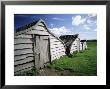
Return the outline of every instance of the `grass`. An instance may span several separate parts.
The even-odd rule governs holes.
[[[70,56],[72,57],[65,56],[60,58],[61,59],[55,60],[53,61],[51,65],[47,66],[50,68],[54,68],[58,70],[71,70],[69,71],[73,72],[74,76],[96,76],[97,74],[97,43],[95,42],[88,42],[87,45],[88,45],[88,49],[83,51],[82,53],[82,51],[78,53],[74,53]]]

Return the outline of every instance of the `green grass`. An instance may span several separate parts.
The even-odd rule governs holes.
[[[74,53],[70,56],[72,57],[65,56],[57,60],[54,60],[51,65],[47,66],[50,68],[54,68],[58,70],[70,70],[74,75],[75,76],[93,76],[97,75],[97,43],[95,42],[87,42],[88,48],[89,49],[87,49],[82,52],[82,51],[78,53]]]

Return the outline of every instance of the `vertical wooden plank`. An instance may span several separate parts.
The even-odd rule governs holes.
[[[50,37],[46,36],[40,36],[40,67],[42,68],[47,64],[45,63],[49,62],[49,43],[48,38]]]
[[[50,62],[49,55],[49,37],[47,35],[45,42],[46,40],[46,44],[47,44],[45,48],[46,48],[46,59],[45,61],[44,59],[45,63]]]
[[[36,69],[39,69],[39,65],[40,55],[40,50],[39,46],[40,48],[39,41],[39,36],[35,36],[35,38],[34,42],[35,40],[34,45],[34,51],[35,61],[35,65]]]
[[[44,48],[43,43],[42,36],[40,36],[40,42],[39,40],[40,50],[40,63],[39,64],[40,68],[43,68],[43,60],[44,54],[43,56],[44,52]]]
[[[78,38],[77,43],[77,49],[79,53],[80,50],[80,39],[78,37],[77,40]]]

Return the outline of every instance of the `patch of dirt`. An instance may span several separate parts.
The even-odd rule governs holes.
[[[48,68],[43,68],[45,69],[40,69],[38,75],[39,76],[73,76],[73,72],[71,72],[68,70],[64,70],[62,71]]]

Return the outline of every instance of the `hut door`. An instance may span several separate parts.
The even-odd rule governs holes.
[[[50,61],[49,57],[50,59],[49,55],[50,57],[49,52],[49,36],[36,36],[36,46],[35,50],[36,50],[35,58],[36,62],[34,63],[36,63],[36,67],[39,68],[43,68],[46,64],[50,62]]]
[[[40,36],[40,66],[42,69],[45,65],[46,67],[46,64],[50,62],[49,57],[49,36]]]

